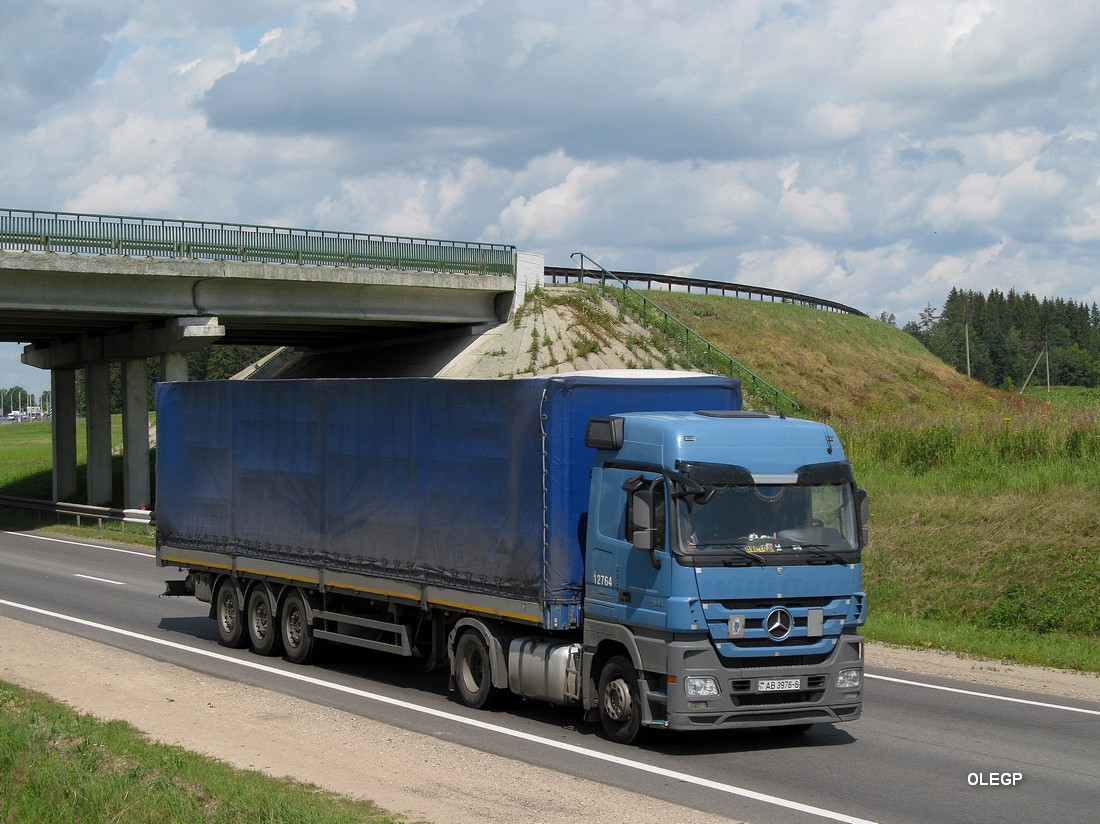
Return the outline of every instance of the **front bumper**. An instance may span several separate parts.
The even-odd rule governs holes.
[[[844,635],[839,638],[831,655],[821,663],[766,666],[730,667],[719,656],[708,640],[669,643],[667,690],[655,689],[649,692],[650,725],[679,730],[728,728],[842,722],[859,718],[862,708],[863,680],[863,638],[858,635]],[[687,677],[709,677],[718,681],[719,694],[712,697],[687,696],[684,687]],[[852,669],[860,670],[859,687],[836,687],[838,673]],[[761,691],[759,681],[796,681],[801,685],[797,690]]]

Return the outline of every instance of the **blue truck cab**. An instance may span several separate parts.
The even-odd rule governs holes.
[[[600,674],[600,715],[611,738],[633,740],[642,726],[687,729],[768,726],[797,731],[816,723],[852,720],[861,714],[863,641],[857,630],[865,621],[866,600],[861,588],[861,551],[865,542],[866,502],[833,429],[820,423],[733,410],[637,413],[592,419],[585,442],[596,450],[591,483],[584,606],[587,671]],[[632,659],[606,675],[607,661],[597,659],[602,642],[613,640]],[[631,668],[643,675],[631,680]]]

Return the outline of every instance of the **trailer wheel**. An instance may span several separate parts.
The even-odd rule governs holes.
[[[279,647],[279,631],[270,597],[265,587],[258,586],[253,589],[248,598],[247,615],[247,624],[250,643],[253,650],[258,654],[267,656],[275,654]]]
[[[245,632],[245,625],[244,614],[238,606],[234,583],[230,578],[224,578],[218,586],[214,598],[214,609],[220,644],[230,648],[241,648],[247,645],[249,640]]]
[[[295,590],[288,594],[282,606],[280,624],[286,660],[296,664],[307,664],[314,658],[321,642],[314,636],[309,620],[304,597],[299,591]]]
[[[636,670],[629,658],[619,655],[609,659],[601,670],[598,691],[599,702],[598,709],[603,728],[610,739],[620,744],[632,744],[638,740],[642,730],[641,726],[642,710]]]
[[[466,706],[477,709],[487,709],[499,698],[500,690],[493,687],[489,649],[482,635],[474,630],[468,630],[459,637],[455,647],[455,665],[456,687],[462,701]]]

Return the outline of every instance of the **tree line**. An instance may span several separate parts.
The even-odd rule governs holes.
[[[1095,302],[1091,306],[1071,300],[1045,298],[1041,301],[1029,292],[991,290],[988,294],[956,288],[952,289],[939,315],[930,305],[921,313],[920,320],[907,323],[904,330],[917,338],[935,355],[959,371],[992,386],[1008,390],[1020,388],[1038,363],[1033,380],[1046,381],[1046,365],[1049,361],[1051,385],[1100,387],[1100,310]]]
[[[6,389],[0,389],[0,416],[5,416],[14,411],[25,411],[29,408],[37,407],[41,409],[48,409],[50,405],[50,394],[48,390],[38,394],[29,391],[20,385],[16,385]]]

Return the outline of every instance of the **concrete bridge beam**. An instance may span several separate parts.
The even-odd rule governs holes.
[[[98,336],[86,336],[79,339],[41,347],[34,345],[26,346],[21,360],[29,365],[47,369],[81,368],[92,362],[154,357],[167,353],[184,353],[198,350],[223,338],[227,332],[216,317],[175,317],[159,325],[141,324],[127,331],[109,333]]]

